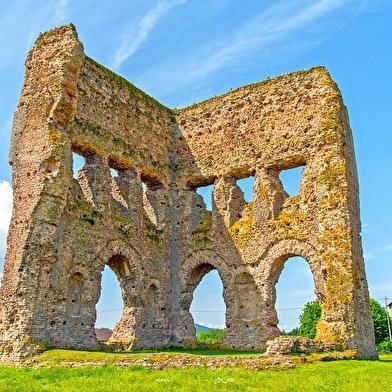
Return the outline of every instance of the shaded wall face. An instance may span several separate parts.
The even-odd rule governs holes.
[[[127,271],[119,274],[126,310],[115,330],[113,343],[125,347],[160,347],[170,344],[183,344],[189,333],[188,324],[192,322],[188,304],[195,288],[188,279],[204,264],[217,269],[225,285],[224,293],[228,311],[226,345],[235,348],[263,347],[265,340],[278,334],[274,292],[279,260],[294,254],[304,256],[313,271],[318,298],[324,298],[319,337],[349,347],[361,346],[369,357],[373,344],[364,337],[371,322],[366,319],[367,288],[358,284],[364,277],[359,235],[357,184],[350,131],[339,91],[323,68],[290,74],[236,90],[224,95],[179,111],[175,114],[124,80],[85,56],[73,26],[65,26],[40,37],[28,58],[25,83],[14,125],[10,158],[14,166],[13,179],[15,198],[1,298],[8,296],[2,307],[2,347],[5,354],[16,335],[15,355],[22,355],[43,342],[52,346],[94,348],[98,345],[94,335],[95,307],[100,291],[100,275],[105,265],[114,260],[126,260]],[[279,179],[280,170],[304,165],[299,195],[289,198]],[[254,174],[253,202],[246,203],[236,181]],[[212,211],[208,211],[196,191],[197,187],[214,183]],[[73,179],[72,152],[84,156],[85,164]],[[20,201],[28,187],[32,189],[27,204]],[[32,344],[24,344],[26,334],[32,338]]]
[[[168,110],[120,78],[113,80],[113,74],[86,57],[82,66],[77,87],[77,100],[75,114],[68,131],[70,148],[66,153],[73,151],[85,158],[84,167],[77,173],[76,178],[68,178],[73,189],[68,195],[68,207],[64,213],[64,227],[62,248],[72,261],[72,269],[80,269],[89,281],[84,290],[85,294],[94,293],[82,308],[90,310],[90,331],[95,323],[95,305],[99,298],[100,276],[104,266],[116,257],[124,257],[130,270],[118,275],[124,299],[124,311],[111,339],[111,343],[123,347],[150,347],[166,345],[169,338],[167,321],[169,307],[164,293],[168,290],[167,266],[169,253],[166,245],[169,234],[164,228],[168,219],[169,198],[167,187],[167,172],[168,158],[165,152],[168,148],[169,138],[167,130],[172,122]],[[65,266],[61,273],[66,275],[70,266]],[[151,301],[151,286],[155,287],[153,301]],[[161,324],[160,330],[155,330],[157,324]]]
[[[69,134],[73,149],[83,154],[94,152],[106,158],[110,166],[115,169],[131,169],[140,173],[147,182],[167,184],[168,160],[167,152],[170,145],[170,138],[169,131],[171,123],[170,111],[123,79],[117,76],[115,80],[112,72],[101,66],[89,58],[85,58],[78,81],[77,92],[78,98],[75,115],[71,126]]]

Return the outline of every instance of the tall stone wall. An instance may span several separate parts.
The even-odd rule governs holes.
[[[316,339],[357,350],[358,357],[376,358],[360,238],[358,191],[354,154],[347,114],[338,89],[324,68],[320,67],[286,75],[241,88],[181,110],[170,110],[123,79],[86,56],[73,26],[69,25],[41,34],[27,59],[25,80],[12,132],[10,159],[13,169],[14,208],[9,232],[7,257],[0,294],[0,351],[4,361],[17,359],[48,347],[99,348],[94,332],[95,306],[100,296],[102,272],[106,264],[116,273],[122,292],[125,309],[109,343],[126,348],[145,348],[189,345],[196,337],[189,310],[195,288],[206,273],[215,268],[223,281],[227,331],[224,344],[229,348],[264,349],[268,340],[279,335],[275,301],[275,286],[286,260],[295,254],[306,258],[314,277],[315,291],[323,309]],[[279,178],[280,171],[303,166],[299,195],[288,197]],[[246,202],[237,180],[255,176],[252,202]],[[208,211],[196,188],[214,184],[212,211]],[[84,157],[84,168],[73,174],[74,154]]]

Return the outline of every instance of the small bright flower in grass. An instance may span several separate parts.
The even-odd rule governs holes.
[[[169,379],[163,378],[159,378],[155,380],[156,382],[161,383],[169,383],[170,381]]]
[[[233,383],[234,381],[234,379],[230,378],[218,378],[214,380],[214,384],[224,384]]]

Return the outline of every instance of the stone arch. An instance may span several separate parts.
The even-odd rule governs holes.
[[[234,268],[235,275],[233,281],[233,285],[232,289],[235,297],[233,301],[230,322],[227,329],[225,342],[230,349],[247,349],[251,350],[255,349],[262,350],[266,348],[266,341],[279,335],[279,331],[276,326],[272,325],[266,315],[270,313],[265,309],[265,305],[263,299],[263,288],[264,282],[260,281],[257,271],[255,267],[242,265]]]
[[[191,254],[182,261],[178,270],[178,274],[181,288],[180,293],[179,308],[179,316],[176,330],[179,341],[195,340],[195,331],[193,318],[189,311],[193,296],[194,291],[204,276],[209,272],[216,269],[223,284],[223,298],[226,305],[226,325],[231,312],[231,305],[234,299],[234,293],[232,289],[233,278],[231,269],[223,258],[215,252],[210,250],[201,250]]]
[[[139,254],[128,244],[122,241],[109,241],[99,252],[94,261],[95,265],[94,272],[98,275],[92,278],[95,283],[93,290],[93,300],[94,306],[99,300],[101,289],[101,275],[104,269],[105,265],[109,266],[116,276],[121,290],[123,302],[123,313],[120,319],[115,326],[111,337],[108,343],[114,345],[128,348],[133,346],[138,334],[138,322],[142,317],[143,302],[141,294],[143,289],[141,277],[142,273],[142,263]]]
[[[132,261],[129,265],[131,269],[132,273],[141,273],[142,265],[142,261],[141,257],[137,251],[130,244],[120,240],[114,240],[106,243],[102,248],[98,250],[97,255],[95,258],[95,262],[98,263],[102,270],[107,263],[109,259],[115,256],[119,256]]]
[[[325,280],[322,267],[322,261],[320,256],[315,248],[311,244],[294,239],[286,239],[274,244],[267,249],[261,257],[255,272],[258,278],[262,283],[260,287],[263,313],[263,317],[270,326],[277,328],[278,321],[277,314],[275,307],[276,295],[276,291],[275,286],[283,269],[285,263],[290,257],[299,256],[303,258],[309,265],[313,277],[315,288],[315,293],[320,303],[323,304],[325,297]]]

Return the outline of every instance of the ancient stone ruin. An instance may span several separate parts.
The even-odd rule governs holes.
[[[8,248],[0,296],[0,355],[3,361],[16,360],[49,347],[97,349],[99,345],[94,332],[97,302],[100,296],[102,271],[107,264],[116,274],[122,291],[124,310],[109,343],[123,348],[155,348],[190,345],[195,339],[193,320],[189,310],[195,288],[206,273],[216,268],[223,282],[227,329],[224,347],[236,349],[265,349],[267,341],[280,335],[275,307],[275,286],[286,260],[293,255],[302,256],[309,264],[322,310],[316,339],[334,346],[356,350],[359,358],[377,358],[361,246],[357,178],[352,138],[347,115],[339,90],[325,69],[320,67],[289,74],[239,88],[221,96],[178,110],[169,109],[85,55],[73,25],[67,25],[40,35],[27,58],[23,90],[14,120],[9,160],[13,168],[14,205],[8,240]],[[303,166],[299,195],[289,198],[279,178],[280,171]],[[246,202],[236,180],[255,175],[252,202]],[[212,211],[208,211],[197,188],[214,185]],[[73,178],[73,154],[84,157],[85,165]]]

